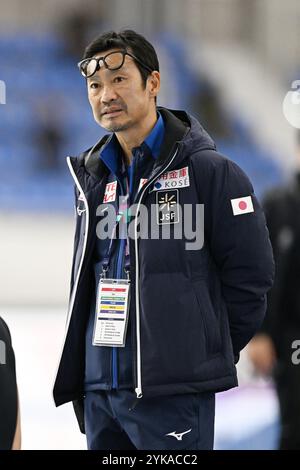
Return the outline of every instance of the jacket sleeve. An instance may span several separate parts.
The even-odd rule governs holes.
[[[253,187],[245,173],[234,163],[214,152],[209,152],[211,156],[209,169],[204,170],[201,180],[205,179],[204,192],[205,236],[218,271],[223,295],[227,308],[234,355],[237,361],[240,352],[251,339],[262,323],[266,310],[266,293],[272,286],[274,275],[274,265],[273,256],[264,214],[254,193]],[[234,215],[231,199],[250,197],[253,205],[253,212],[246,213],[242,212]]]
[[[4,321],[0,316],[0,450],[10,450],[12,446],[16,428],[18,403],[17,402],[17,387],[16,380],[15,359],[9,329]]]
[[[278,343],[277,338],[280,334],[280,311],[278,299],[280,299],[283,282],[286,272],[286,253],[281,253],[281,252],[278,242],[278,236],[285,222],[285,217],[286,209],[285,198],[279,197],[278,196],[279,191],[277,187],[277,192],[270,193],[265,196],[262,204],[265,214],[270,236],[270,240],[273,248],[273,252],[276,265],[276,277],[272,288],[268,293],[267,299],[268,303],[266,316],[260,329],[260,333],[268,334],[272,338],[273,342]]]
[[[297,336],[295,329],[298,322],[300,307],[299,282],[300,250],[299,252],[300,242],[299,222],[297,217],[300,201],[294,191],[293,181],[292,184],[286,187],[278,187],[274,190],[267,193],[264,198],[263,205],[270,234],[270,239],[273,247],[274,257],[276,265],[276,277],[273,287],[268,294],[268,302],[267,313],[260,332],[270,336],[276,349],[277,357],[280,359],[290,354],[290,346],[293,340]]]

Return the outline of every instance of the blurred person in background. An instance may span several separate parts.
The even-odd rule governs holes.
[[[105,19],[105,12],[106,10],[102,0],[89,0],[88,7],[81,2],[73,3],[71,8],[66,9],[61,16],[57,19],[56,30],[64,45],[64,47],[61,51],[64,57],[66,56],[72,59],[76,59],[81,55],[87,44],[93,36],[93,31],[97,33],[102,30]]]
[[[217,87],[212,84],[207,78],[203,76],[196,83],[195,90],[192,94],[190,108],[195,115],[201,122],[207,131],[213,135],[215,140],[217,141],[221,139],[227,139],[232,141],[234,137],[234,132],[231,127],[229,119],[226,116],[226,112],[223,108]]]
[[[90,8],[81,8],[72,11],[62,18],[59,30],[63,42],[65,46],[65,53],[72,58],[77,58],[82,52],[86,45],[88,36],[90,31],[93,27],[95,22],[95,18],[97,18],[97,25],[101,24],[101,14],[98,7],[96,15]]]
[[[16,379],[15,362],[14,352],[12,346],[10,333],[8,327],[2,318],[0,316],[0,450],[19,450],[21,446],[21,434],[17,387]]]
[[[119,33],[108,32],[95,39],[86,49],[79,68],[86,81],[89,100],[96,122],[110,132],[90,149],[79,156],[67,159],[75,184],[77,218],[69,311],[66,336],[54,387],[54,398],[57,406],[72,400],[82,432],[86,432],[88,448],[97,450],[128,449],[213,449],[214,434],[215,393],[237,386],[236,366],[239,354],[261,325],[266,310],[266,294],[273,281],[273,258],[264,216],[249,179],[237,165],[217,152],[214,142],[195,118],[183,111],[172,111],[156,105],[160,84],[159,62],[153,46],[142,36],[133,31],[127,30]],[[204,245],[193,249],[186,248],[187,234],[174,238],[175,225],[184,221],[174,208],[174,201],[177,206],[204,204],[205,238]],[[148,219],[139,218],[130,212],[135,203],[149,213],[155,209],[156,217],[152,218],[150,236],[140,238],[137,222],[142,232]],[[107,210],[114,215],[114,225],[105,237],[106,225],[100,225]],[[134,236],[122,237],[124,224],[135,222]],[[118,341],[106,338],[120,328],[119,319],[129,324],[117,336]],[[115,282],[119,283],[119,303],[114,303],[114,294],[109,295]],[[204,229],[197,224],[195,213],[188,219],[188,227],[196,226],[196,233]],[[165,226],[172,231],[168,239],[162,237]],[[128,297],[129,279],[132,295]]]
[[[281,419],[280,449],[300,449],[300,364],[292,358],[298,356],[295,350],[294,341],[300,341],[300,131],[297,131],[297,168],[292,180],[286,186],[275,188],[265,196],[263,204],[265,211],[267,223],[273,248],[276,267],[276,274],[274,284],[268,295],[268,306],[266,318],[260,331],[249,344],[248,350],[252,361],[257,370],[264,375],[273,375],[278,395]]]
[[[58,102],[62,103],[61,97],[53,94],[50,99],[41,100],[36,107],[36,114],[38,117],[38,121],[32,137],[34,145],[38,150],[38,160],[35,162],[36,170],[46,173],[53,172],[57,173],[60,169],[60,163],[62,150],[65,139],[61,124],[55,112],[56,104]]]

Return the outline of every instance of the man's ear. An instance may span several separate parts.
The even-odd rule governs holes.
[[[149,75],[147,79],[150,96],[155,97],[158,95],[160,88],[160,73],[157,71],[152,71],[151,75]]]

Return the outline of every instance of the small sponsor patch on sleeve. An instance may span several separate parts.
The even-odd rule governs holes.
[[[141,178],[140,181],[138,189],[138,193],[140,190],[148,180],[149,179]]]
[[[106,184],[104,197],[103,202],[104,203],[111,202],[115,201],[116,197],[117,184],[117,180]]]
[[[251,196],[246,196],[239,198],[231,199],[231,203],[234,216],[254,212],[254,210]]]

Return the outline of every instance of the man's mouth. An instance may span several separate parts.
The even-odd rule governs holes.
[[[114,117],[120,114],[123,110],[120,108],[117,108],[113,109],[109,109],[103,112],[102,115],[102,116],[109,117]]]

